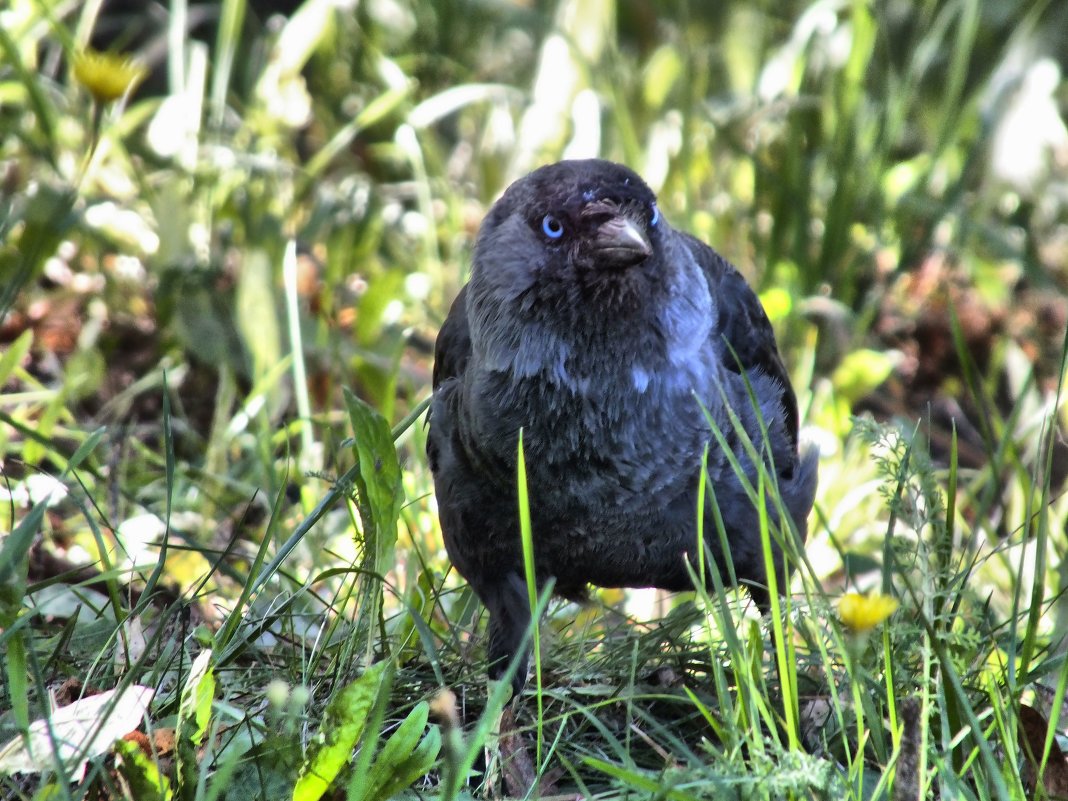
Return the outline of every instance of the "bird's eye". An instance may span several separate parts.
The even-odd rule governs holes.
[[[560,220],[551,214],[547,214],[542,221],[542,231],[549,239],[558,239],[564,234],[564,227]]]
[[[650,222],[650,226],[655,226],[659,223],[660,215],[659,210],[657,204],[654,202],[652,205],[652,214]]]

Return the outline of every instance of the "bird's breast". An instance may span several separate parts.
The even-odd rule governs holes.
[[[621,511],[646,504],[650,495],[677,494],[692,485],[709,432],[701,404],[714,397],[703,377],[695,375],[689,364],[619,364],[597,371],[553,370],[526,377],[499,371],[483,376],[472,384],[476,389],[470,397],[472,443],[493,451],[495,460],[514,469],[520,428],[523,432],[524,453],[532,499],[564,514],[581,514],[588,509],[612,509]]]

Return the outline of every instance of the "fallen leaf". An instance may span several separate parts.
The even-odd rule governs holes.
[[[1018,742],[1026,758],[1023,774],[1024,782],[1033,788],[1037,787],[1037,773],[1040,766],[1045,746],[1049,724],[1045,717],[1033,707],[1021,704],[1019,711]],[[1051,743],[1050,751],[1041,779],[1045,797],[1054,801],[1058,799],[1068,799],[1068,759],[1054,738]]]
[[[71,704],[53,710],[48,719],[40,719],[30,724],[26,738],[19,736],[0,746],[0,774],[19,773],[35,773],[54,769],[57,757],[72,774],[80,775],[88,761],[107,752],[115,741],[137,728],[147,711],[155,691],[148,687],[133,685],[122,691],[112,690],[81,699]]]

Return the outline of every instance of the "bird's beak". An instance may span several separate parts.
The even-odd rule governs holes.
[[[649,257],[653,253],[650,241],[641,227],[631,220],[621,215],[614,215],[599,225],[591,243],[592,255],[598,264],[616,267],[628,267]]]

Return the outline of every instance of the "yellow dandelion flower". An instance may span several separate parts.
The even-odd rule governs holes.
[[[146,68],[129,56],[116,53],[95,51],[87,48],[75,54],[73,61],[73,73],[75,78],[92,96],[100,104],[111,103],[121,98],[144,78],[147,72]]]
[[[866,595],[855,593],[847,593],[840,599],[838,607],[839,617],[846,626],[854,632],[861,633],[867,632],[885,621],[899,606],[897,599],[877,593]]]

